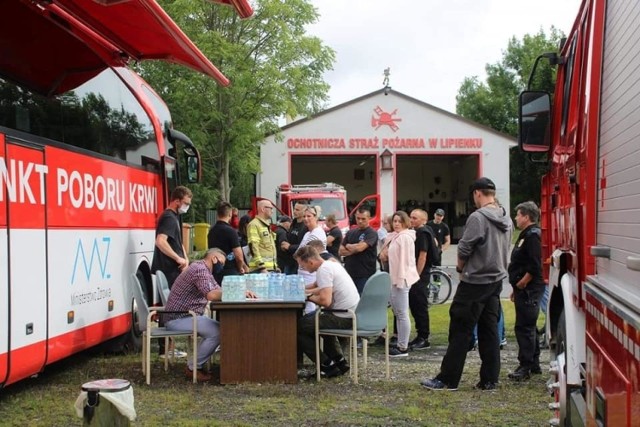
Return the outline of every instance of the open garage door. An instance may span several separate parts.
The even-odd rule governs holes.
[[[456,241],[461,237],[463,228],[469,213],[474,209],[469,198],[469,187],[479,174],[479,155],[417,155],[397,155],[396,164],[396,195],[397,209],[409,212],[417,207],[426,210],[429,215],[429,219],[433,219],[435,210],[440,208],[445,210],[445,217],[444,222],[448,224],[451,231],[452,240]]]

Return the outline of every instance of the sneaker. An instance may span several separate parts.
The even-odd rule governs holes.
[[[483,383],[479,382],[475,385],[475,389],[477,389],[483,391],[493,391],[497,390],[498,386],[497,383],[492,382],[488,381]]]
[[[539,364],[531,367],[530,372],[532,374],[542,374],[542,370]]]
[[[409,348],[412,350],[424,350],[429,348],[430,346],[430,342],[426,339],[419,337],[418,337],[409,343]]]
[[[392,336],[389,341],[389,345],[390,347],[394,347],[397,346],[397,336]]]
[[[500,343],[500,349],[502,350],[507,344],[507,339],[505,338],[503,338]]]
[[[530,369],[526,367],[522,366],[518,366],[519,367],[514,371],[508,374],[508,378],[515,381],[519,381],[526,380],[530,378]]]
[[[334,363],[340,370],[342,374],[346,374],[350,369],[350,366],[344,357],[343,357],[338,360],[334,360]]]
[[[389,350],[389,356],[392,357],[407,357],[408,355],[408,349],[403,350],[398,347],[394,347]]]
[[[458,387],[451,387],[439,380],[435,378],[431,378],[433,379],[426,379],[422,381],[421,380],[421,385],[426,388],[430,390],[439,391],[443,390],[452,391],[456,391]]]
[[[174,349],[167,352],[167,356],[164,355],[166,354],[160,354],[159,356],[162,360],[166,357],[173,358],[184,358],[188,357],[186,352]]]
[[[201,370],[197,370],[196,374],[196,378],[198,382],[204,382],[209,381],[213,378],[210,374],[208,374]],[[187,367],[185,369],[185,374],[188,379],[192,379],[193,377],[193,370],[192,370]]]
[[[324,378],[331,378],[336,377],[342,375],[342,372],[336,364],[332,361],[330,361],[329,364],[321,364],[320,371],[321,369],[321,377]]]

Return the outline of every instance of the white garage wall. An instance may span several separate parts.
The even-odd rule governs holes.
[[[387,171],[375,173],[373,179],[381,195],[382,210],[387,213],[394,210],[397,198],[404,197],[395,191],[396,178],[407,182],[397,182],[398,187],[410,188],[423,198],[433,180],[433,173],[440,173],[449,188],[459,187],[456,198],[463,199],[470,183],[480,174],[490,177],[498,186],[498,196],[505,207],[509,207],[509,148],[515,144],[513,139],[490,129],[396,92],[392,92],[386,97],[381,90],[328,110],[310,119],[298,121],[286,126],[281,130],[284,141],[276,142],[274,136],[268,137],[261,149],[261,172],[258,178],[258,196],[273,198],[277,185],[288,182],[292,179],[290,164],[292,156],[304,154],[311,155],[344,156],[351,153],[361,156],[381,154],[387,148],[394,154],[417,156],[432,155],[472,155],[478,162],[464,157],[460,164],[448,163],[414,171],[405,179],[403,159],[399,164],[403,171]],[[325,169],[334,181],[348,188],[354,186],[348,196],[349,200],[360,198],[368,192],[364,190],[359,195],[358,182],[353,180],[353,168],[342,168],[328,156]],[[403,139],[422,140],[425,148],[410,148],[393,146],[389,141],[399,141]],[[321,173],[310,169],[307,183],[315,183],[329,180]],[[481,140],[481,145],[468,144],[463,147],[446,144],[454,139]],[[396,128],[380,123],[381,112],[394,113],[391,117],[399,120],[391,122]],[[303,148],[288,147],[288,142],[304,140],[311,146]],[[377,147],[357,147],[356,140],[364,140],[373,144],[377,141]],[[370,179],[369,173],[377,170],[373,163],[364,166],[366,180]],[[435,147],[429,144],[430,139],[435,140]],[[450,189],[448,199],[455,193]],[[468,162],[479,163],[476,167]]]

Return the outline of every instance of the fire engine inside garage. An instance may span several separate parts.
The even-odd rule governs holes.
[[[338,184],[346,188],[349,212],[362,198],[377,193],[380,197],[379,213],[388,214],[398,209],[409,211],[417,207],[425,209],[431,219],[436,209],[445,209],[445,221],[451,228],[454,242],[460,237],[468,214],[473,210],[469,189],[473,181],[480,176],[488,176],[496,183],[498,199],[509,210],[509,149],[516,144],[513,138],[400,93],[383,89],[326,110],[312,117],[292,122],[281,129],[283,140],[277,140],[275,135],[269,136],[261,147],[261,172],[257,178],[257,195],[273,200],[277,187],[284,183],[296,185],[330,182]]]

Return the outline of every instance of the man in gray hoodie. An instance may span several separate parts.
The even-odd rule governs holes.
[[[441,365],[440,373],[434,378],[426,379],[420,383],[425,387],[432,390],[456,390],[463,372],[468,347],[474,325],[478,323],[478,346],[482,362],[480,370],[480,381],[475,387],[482,390],[492,390],[497,387],[500,365],[500,340],[497,334],[497,325],[499,314],[499,298],[502,288],[502,282],[507,276],[507,268],[513,225],[505,210],[498,203],[495,198],[496,186],[490,179],[483,177],[476,180],[472,185],[473,200],[477,210],[470,215],[467,221],[463,235],[458,244],[458,255],[457,270],[460,275],[460,281],[450,309],[449,344]]]

